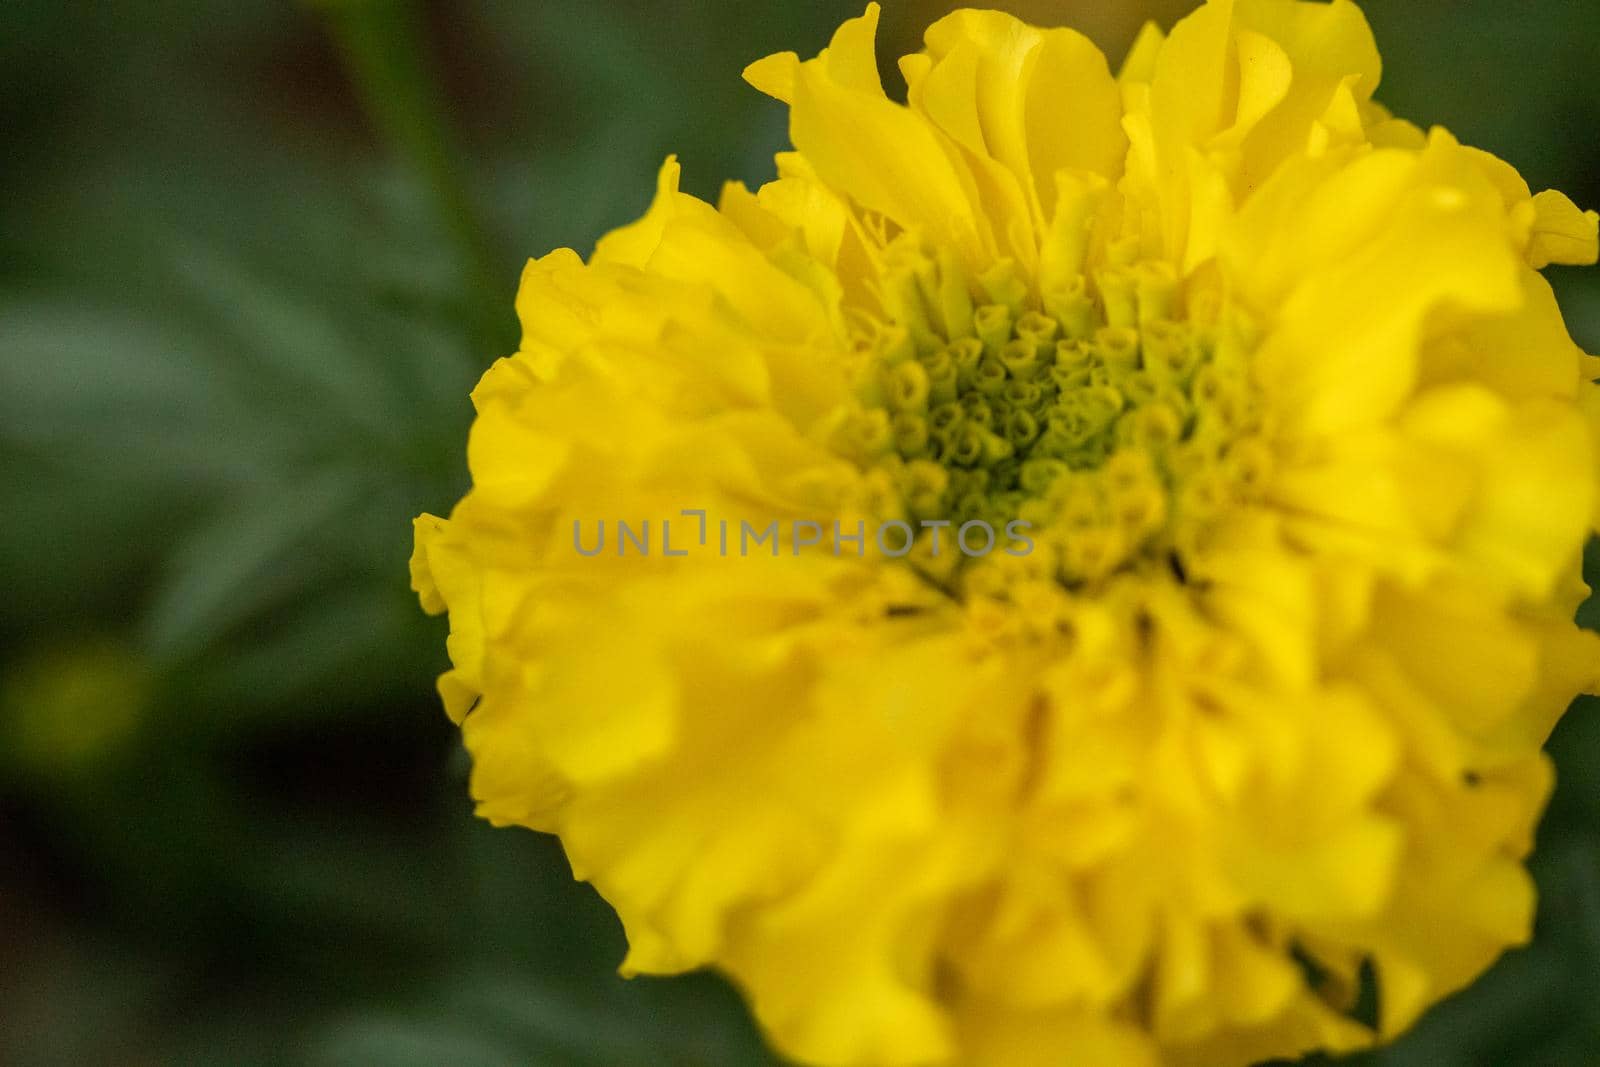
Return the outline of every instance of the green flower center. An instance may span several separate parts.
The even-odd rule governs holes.
[[[982,285],[991,302],[975,306],[940,281],[941,272],[924,259],[909,270],[911,290],[885,296],[891,322],[876,325],[862,343],[857,404],[841,423],[838,447],[885,488],[887,519],[960,525],[979,520],[998,532],[1020,519],[1048,554],[1055,577],[1066,585],[1087,585],[1134,566],[1177,559],[1218,512],[1258,492],[1270,465],[1258,395],[1249,373],[1252,329],[1238,315],[1222,322],[1217,301],[1191,296],[1189,314],[1178,314],[1182,294],[1170,267],[1157,263],[1111,266],[1034,302],[1008,271],[998,271]],[[940,580],[952,580],[962,561],[935,570]]]

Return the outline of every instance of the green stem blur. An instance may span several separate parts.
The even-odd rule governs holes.
[[[497,268],[498,260],[456,161],[461,158],[445,106],[437,72],[428,56],[420,6],[413,0],[356,0],[330,3],[325,8],[328,28],[367,116],[402,165],[412,170],[428,191],[438,216],[459,256],[466,291],[462,295],[487,355],[498,355],[507,348],[505,305],[513,284]]]

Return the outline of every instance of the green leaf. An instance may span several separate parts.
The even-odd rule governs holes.
[[[236,501],[184,538],[173,552],[143,626],[144,645],[158,659],[171,660],[190,653],[280,598],[312,595],[322,574],[323,556],[315,550],[318,540],[349,511],[361,488],[358,472],[338,469],[312,476],[295,485],[276,486]]]

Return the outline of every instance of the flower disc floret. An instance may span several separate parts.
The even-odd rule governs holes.
[[[1058,289],[1036,299],[1006,271],[972,284],[903,235],[883,253],[894,266],[887,276],[886,320],[868,319],[854,340],[859,357],[855,403],[843,410],[833,447],[864,471],[893,487],[889,519],[912,518],[937,530],[974,523],[1001,530],[1020,520],[1050,555],[1055,578],[1070,589],[1098,582],[1126,569],[1181,566],[1183,550],[1200,540],[1210,517],[1260,494],[1272,459],[1263,437],[1265,413],[1249,368],[1254,329],[1241,312],[1218,322],[1215,292],[1196,290],[1192,316],[1172,267],[1159,260],[1105,266],[1091,283],[1077,271]],[[958,592],[960,575],[948,568],[923,568],[926,576]],[[924,530],[924,552],[933,560],[938,534]]]

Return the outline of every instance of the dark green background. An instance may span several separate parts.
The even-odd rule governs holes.
[[[761,182],[784,139],[783,111],[739,82],[744,63],[783,47],[813,53],[853,3],[605,3],[94,3],[12,0],[0,9],[0,844],[0,1064],[748,1064],[768,1062],[737,998],[711,977],[622,983],[620,929],[547,838],[472,820],[460,747],[431,690],[443,660],[443,622],[423,617],[405,583],[412,514],[446,510],[463,489],[469,387],[489,361],[516,346],[511,303],[521,262],[564,243],[581,249],[643,209],[663,155],[681,153],[688,190],[712,197],[725,177]],[[1368,5],[1388,63],[1384,100],[1422,124],[1437,122],[1516,163],[1531,182],[1600,206],[1600,36],[1591,2],[1385,2]],[[1537,939],[1371,1064],[1487,1065],[1600,1063],[1600,718],[1586,705],[1565,721],[1552,745],[1562,777],[1533,863],[1544,892]],[[1082,22],[1119,55],[1144,12],[1170,20],[1175,4],[1027,2],[1034,19]],[[1600,271],[1557,274],[1574,334],[1600,349]],[[944,9],[929,2],[890,5],[884,56],[911,49],[913,28]]]

